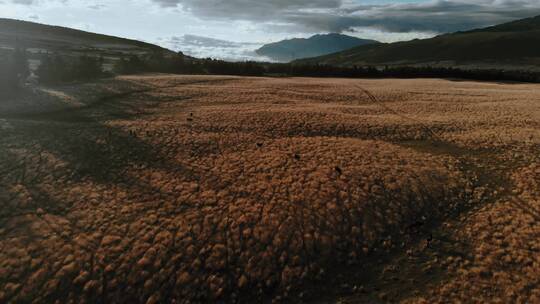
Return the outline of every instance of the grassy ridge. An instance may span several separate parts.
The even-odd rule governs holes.
[[[114,48],[136,49],[157,50],[164,50],[161,47],[151,44],[139,41],[94,33],[58,26],[54,26],[18,20],[0,18],[0,44],[6,46],[10,46],[17,43],[29,48],[62,48],[67,46],[78,47],[91,47]]]
[[[473,65],[478,64],[501,63],[520,65],[535,65],[540,59],[540,17],[525,19],[492,27],[465,32],[460,32],[438,36],[430,39],[416,40],[386,44],[368,45],[329,55],[300,61],[306,63],[320,63],[336,65],[373,64],[413,64],[450,62]]]

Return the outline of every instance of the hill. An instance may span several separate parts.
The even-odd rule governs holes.
[[[333,34],[316,35],[306,39],[300,38],[291,39],[265,45],[256,51],[258,55],[265,56],[277,61],[286,62],[298,59],[319,56],[337,52],[363,45],[378,44],[378,41],[362,39],[345,35],[332,33]]]
[[[39,53],[46,52],[53,52],[65,55],[74,56],[85,54],[87,55],[102,56],[109,60],[119,58],[126,55],[143,55],[152,53],[158,51],[168,53],[173,52],[159,46],[139,41],[94,33],[63,27],[42,24],[17,20],[0,18],[0,50],[12,49],[18,47],[26,48],[35,60],[39,59]]]
[[[481,29],[442,35],[428,39],[416,40],[386,44],[376,44],[358,47],[337,53],[301,61],[305,63],[320,63],[344,66],[368,64],[383,65],[440,65],[490,67],[518,66],[534,69],[540,61],[540,16]]]

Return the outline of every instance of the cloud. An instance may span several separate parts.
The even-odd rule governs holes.
[[[540,0],[534,0],[108,0],[0,0],[0,16],[71,27],[119,36],[145,40],[198,57],[212,57],[231,60],[261,59],[253,52],[260,45],[290,38],[310,36],[317,33],[339,32],[363,38],[389,42],[431,37],[438,34],[488,26],[540,14]],[[259,44],[244,43],[237,41],[255,41]],[[216,37],[222,40],[207,37]]]
[[[203,1],[199,0],[153,0],[157,3],[164,7],[175,7],[179,5],[192,12],[199,15],[213,17],[230,16],[234,18],[243,17],[251,18],[251,17],[272,15],[275,13],[311,9],[333,9],[340,8],[343,4],[342,0],[268,0],[264,1],[252,0],[207,0]]]
[[[36,0],[12,0],[11,2],[15,3],[13,4],[31,5],[36,3],[38,1]]]
[[[204,0],[131,0],[126,2],[136,5],[141,5],[148,1],[153,2],[163,9],[175,8],[169,11],[181,11],[205,21],[246,21],[272,32],[295,33],[344,32],[352,32],[361,28],[368,28],[391,33],[443,33],[488,26],[540,14],[540,1],[536,0],[411,0],[407,1],[389,0],[384,1],[344,0]],[[28,6],[33,5],[65,2],[68,0],[5,0],[5,2]],[[87,1],[85,7],[95,10],[103,10],[104,6],[93,1]]]
[[[365,26],[376,27],[391,32],[428,31],[443,33],[488,26],[540,14],[540,1],[492,0],[474,0],[470,1],[440,0],[425,3],[396,5],[374,6],[368,9],[362,8],[350,10],[347,20],[343,21],[348,27]]]
[[[47,3],[56,2],[65,3],[69,0],[9,0],[6,2],[10,3],[28,6],[35,5],[42,3]]]
[[[270,0],[265,1],[255,0],[152,0],[163,7],[179,7],[203,19],[245,20],[262,24],[268,27],[280,27],[299,32],[342,32],[364,27],[374,28],[389,32],[430,32],[443,33],[482,27],[540,14],[540,0],[438,0],[418,3],[362,5],[353,0]]]
[[[240,42],[236,42],[194,35],[184,35],[159,39],[159,44],[170,49],[176,50],[180,50],[188,55],[200,58],[206,58],[210,57],[232,61],[261,60],[269,61],[270,59],[256,54],[255,50],[262,46],[262,44],[256,43]]]
[[[93,4],[86,6],[90,9],[96,10],[100,10],[106,8],[107,6],[103,4]]]

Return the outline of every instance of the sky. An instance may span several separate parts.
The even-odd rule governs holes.
[[[488,26],[523,18],[540,15],[540,0],[340,0],[0,0],[0,17],[11,18],[80,29],[88,31],[135,39],[157,44],[198,57],[210,57],[231,60],[261,59],[253,51],[264,44],[296,37],[308,37],[314,34],[336,32],[367,39],[374,39],[383,42],[391,42],[431,37],[439,34]]]

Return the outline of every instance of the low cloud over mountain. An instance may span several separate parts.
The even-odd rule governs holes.
[[[177,37],[161,38],[161,44],[175,50],[180,50],[186,54],[199,58],[216,57],[220,59],[224,59],[234,61],[257,60],[268,60],[268,58],[255,54],[255,50],[262,44],[254,43],[235,42],[194,35],[184,35]]]

